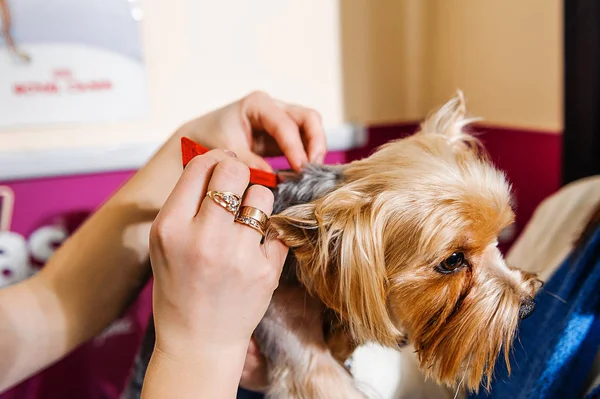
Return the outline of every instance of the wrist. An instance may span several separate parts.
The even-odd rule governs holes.
[[[173,353],[172,351],[166,352],[157,344],[152,355],[144,381],[142,398],[161,398],[165,397],[190,398],[204,397],[235,398],[245,361],[246,349],[242,350],[236,346],[192,348],[186,353],[182,352]]]
[[[249,340],[242,340],[235,342],[215,342],[208,339],[204,339],[196,337],[192,339],[187,339],[181,336],[174,338],[162,339],[157,336],[155,347],[154,349],[158,356],[180,362],[192,364],[199,360],[213,360],[224,356],[229,357],[235,360],[241,358],[243,363],[249,344]]]
[[[154,321],[156,333],[155,347],[163,353],[170,356],[181,358],[188,356],[212,356],[213,354],[228,353],[234,354],[239,352],[246,353],[252,334],[243,333],[232,328],[226,331],[210,322],[203,322],[201,326],[196,323],[189,323],[179,318],[170,317],[166,318],[161,316],[175,312],[162,307],[156,307]]]

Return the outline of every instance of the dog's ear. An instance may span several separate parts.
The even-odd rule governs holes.
[[[481,142],[471,134],[466,132],[465,129],[470,124],[481,120],[481,118],[468,118],[467,115],[465,99],[462,91],[458,90],[455,96],[436,111],[428,116],[421,125],[420,134],[435,134],[444,136],[447,142],[455,152],[460,153],[465,151],[481,156],[485,156],[485,150]]]
[[[387,308],[387,281],[383,237],[384,223],[377,220],[372,208],[372,199],[350,186],[341,187],[310,203],[291,207],[281,213],[271,217],[268,236],[274,236],[280,239],[293,250],[299,264],[297,268],[298,277],[310,292],[322,300],[326,306],[336,311],[349,327],[351,335],[358,343],[373,339],[394,346],[399,333],[390,318]]]

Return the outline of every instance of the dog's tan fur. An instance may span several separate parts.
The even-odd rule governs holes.
[[[507,267],[497,246],[497,238],[501,230],[514,221],[509,184],[502,173],[493,167],[477,138],[463,131],[467,123],[463,98],[461,93],[427,119],[415,135],[385,145],[369,157],[343,166],[343,180],[339,186],[311,202],[293,206],[271,217],[269,235],[281,238],[294,251],[297,278],[312,299],[325,307],[324,331],[326,343],[311,339],[309,329],[297,315],[286,316],[285,307],[276,298],[290,288],[282,284],[261,327],[263,332],[274,327],[284,344],[294,341],[298,348],[290,348],[290,355],[270,364],[273,386],[269,393],[272,398],[350,398],[363,396],[352,384],[341,362],[357,346],[371,340],[394,348],[407,335],[417,350],[421,366],[426,374],[447,385],[457,387],[461,379],[468,390],[477,391],[482,383],[489,384],[497,357],[503,352],[508,363],[522,303],[534,296],[539,284],[535,276]],[[465,264],[452,273],[441,273],[439,267],[451,254],[464,253]],[[339,361],[332,364],[331,352]]]

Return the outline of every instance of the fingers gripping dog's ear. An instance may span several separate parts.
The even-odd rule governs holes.
[[[369,340],[395,345],[399,333],[390,318],[386,304],[387,276],[384,257],[383,230],[384,226],[375,219],[370,197],[361,196],[360,191],[352,189],[352,184],[338,189],[309,204],[294,206],[271,218],[272,233],[293,249],[299,264],[297,269],[298,277],[311,293],[317,296],[330,308],[336,311],[349,325],[353,338],[359,343]]]

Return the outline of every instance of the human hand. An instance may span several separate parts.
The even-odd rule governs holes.
[[[288,249],[279,241],[271,240],[261,244],[262,235],[248,226],[234,222],[234,215],[206,196],[207,190],[216,190],[235,193],[243,197],[242,206],[252,206],[270,215],[273,203],[273,194],[264,187],[255,185],[246,190],[249,180],[249,169],[242,162],[220,150],[213,150],[190,161],[152,226],[150,237],[150,254],[155,278],[153,304],[156,329],[156,348],[163,354],[173,357],[201,357],[208,351],[212,353],[241,353],[242,365],[251,335],[264,314],[276,287]]]
[[[319,113],[313,110],[295,105],[291,105],[274,99],[262,92],[254,92],[244,98],[187,123],[175,133],[180,136],[186,136],[211,149],[227,149],[236,153],[239,159],[251,167],[271,171],[270,165],[261,157],[285,155],[294,170],[299,171],[306,162],[322,163],[327,150],[326,138]]]

